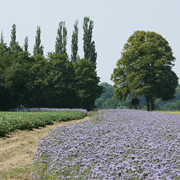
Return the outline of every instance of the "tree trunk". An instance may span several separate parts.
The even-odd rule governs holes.
[[[130,103],[131,97],[131,92],[129,95],[129,109],[131,109],[131,101]]]
[[[147,111],[153,111],[154,109],[154,104],[153,97],[151,96],[146,96],[147,107]]]

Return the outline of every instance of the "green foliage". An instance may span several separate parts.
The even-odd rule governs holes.
[[[96,42],[92,41],[92,32],[94,25],[93,21],[88,18],[90,17],[84,17],[83,28],[84,32],[83,39],[84,43],[83,44],[84,54],[84,58],[85,58],[90,62],[91,62],[94,68],[96,68],[96,64],[97,54],[95,48],[95,43]]]
[[[28,37],[26,36],[24,43],[24,51],[28,52]]]
[[[166,101],[174,98],[175,93],[175,89],[178,84],[178,79],[176,75],[172,70],[173,64],[175,58],[172,53],[172,50],[167,41],[167,40],[160,35],[154,32],[136,31],[128,40],[124,47],[121,58],[117,63],[111,78],[115,84],[113,85],[116,87],[114,91],[115,97],[120,100],[125,99],[131,91],[133,97],[140,96],[145,96],[147,104],[148,110],[153,110],[154,103],[153,102],[153,97],[159,98]]]
[[[11,132],[17,129],[23,130],[26,129],[31,130],[34,128],[45,127],[46,125],[50,125],[54,124],[53,121],[59,122],[62,121],[66,121],[78,119],[81,119],[85,117],[85,114],[81,112],[75,112],[77,111],[71,112],[66,112],[60,111],[62,112],[44,112],[44,116],[42,112],[0,112],[0,136],[2,137]]]
[[[176,111],[178,110],[179,111],[180,109],[179,104],[178,106],[180,99],[180,85],[178,85],[178,87],[176,89],[175,98],[171,100],[167,101],[164,101],[160,99],[156,99],[155,104],[155,108],[156,110],[167,111],[171,110],[172,111]]]
[[[3,32],[2,30],[1,33],[0,44],[3,44],[4,43],[4,39]]]
[[[103,87],[98,85],[100,81],[94,68],[92,64],[87,61],[89,60],[85,59],[80,59],[80,60],[75,62],[74,64],[75,72],[75,82],[76,86],[75,87],[77,94],[78,102],[77,100],[78,106],[78,107],[88,109],[86,110],[90,110],[94,109],[95,106],[94,105],[96,99],[99,98],[103,91]]]
[[[41,45],[41,37],[40,37],[41,35],[41,31],[40,27],[37,27],[36,35],[35,39],[35,43],[33,51],[34,55],[38,54],[43,55],[43,51],[44,47]]]
[[[48,107],[56,107],[63,108],[67,107],[70,108],[77,107],[76,104],[76,100],[75,79],[74,80],[75,72],[73,64],[68,60],[68,56],[66,54],[54,53],[49,53],[48,56],[49,58],[48,63],[48,67],[51,67],[47,73],[47,86],[45,92],[47,104]]]
[[[102,92],[102,88],[98,86],[99,78],[95,70],[96,69],[93,63],[88,60],[81,60],[77,55],[78,45],[78,30],[77,26],[78,22],[76,21],[73,35],[72,46],[73,56],[74,60],[71,61],[66,52],[67,36],[67,30],[65,26],[65,22],[59,22],[58,34],[56,40],[56,47],[55,52],[48,53],[48,57],[46,59],[43,55],[43,47],[41,44],[41,31],[40,27],[37,27],[34,49],[33,50],[34,55],[32,57],[28,51],[28,39],[26,36],[23,49],[20,47],[16,40],[16,25],[13,25],[11,37],[10,47],[3,43],[3,36],[1,32],[0,55],[0,110],[6,110],[22,106],[27,107],[37,107],[70,108],[86,108],[91,111],[95,106],[95,99],[99,97]],[[92,49],[89,49],[91,55]],[[76,64],[72,63],[76,60]],[[93,48],[95,49],[94,43]]]
[[[62,20],[59,24],[59,26],[57,32],[56,43],[55,48],[55,52],[58,53],[58,52],[62,54],[65,53],[66,53],[67,37],[67,30],[65,26],[65,22],[63,21]]]
[[[101,98],[96,99],[96,102],[95,103],[98,109],[102,109],[102,107],[103,109],[102,104],[106,102],[106,100],[112,98],[114,96],[113,93],[114,87],[111,85],[105,82],[103,83],[101,83],[100,86],[102,86],[104,91],[100,97]]]
[[[78,26],[77,28],[78,24],[78,21],[76,21],[74,25],[74,30],[72,35],[72,39],[71,44],[72,42],[71,47],[71,53],[72,51],[71,57],[71,61],[74,63],[77,59],[78,45]]]
[[[132,106],[135,106],[136,110],[138,105],[139,105],[140,101],[138,98],[133,98],[131,101]]]
[[[16,43],[17,45],[16,38],[16,25],[14,24],[12,25],[11,36],[10,47],[13,47]]]
[[[105,109],[116,109],[119,103],[119,99],[118,101],[113,95],[113,97],[108,99],[104,102],[102,104],[102,108]]]

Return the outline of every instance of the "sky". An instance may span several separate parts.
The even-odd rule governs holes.
[[[110,79],[117,62],[121,57],[121,53],[124,45],[132,34],[137,30],[152,31],[162,35],[169,43],[172,49],[174,57],[176,58],[175,65],[172,69],[180,79],[180,0],[15,0],[0,0],[1,7],[0,14],[0,30],[3,30],[4,40],[9,46],[12,25],[16,23],[16,39],[19,43],[20,46],[23,46],[25,37],[27,36],[29,40],[29,51],[32,55],[35,41],[37,26],[41,27],[41,43],[44,47],[44,55],[46,56],[48,52],[55,51],[55,44],[58,26],[61,21],[65,21],[67,29],[67,52],[70,57],[71,53],[71,39],[75,21],[78,20],[79,36],[78,44],[79,48],[78,53],[82,59],[84,55],[83,50],[83,21],[84,17],[89,17],[94,23],[93,35],[92,40],[94,40],[97,53],[97,74],[100,78],[100,82],[106,82],[112,85],[114,84]]]

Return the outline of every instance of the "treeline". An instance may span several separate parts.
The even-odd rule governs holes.
[[[44,55],[44,48],[41,42],[41,31],[40,27],[37,27],[34,49],[33,50],[33,55],[30,54],[28,50],[28,37],[25,38],[24,46],[22,48],[16,40],[16,25],[12,25],[11,40],[8,46],[4,41],[3,33],[1,33],[0,46],[0,110],[7,110],[11,108],[16,108],[21,106],[28,107],[71,108],[83,108],[91,111],[95,106],[95,100],[102,94],[103,90],[102,86],[99,86],[100,79],[97,75],[96,66],[97,53],[95,47],[95,43],[92,39],[93,26],[93,21],[86,17],[84,17],[83,28],[84,32],[83,37],[84,58],[80,58],[78,55],[78,21],[75,22],[72,37],[71,52],[71,56],[68,56],[66,49],[67,41],[67,29],[64,22],[60,22],[58,27],[56,40],[55,43],[55,48],[54,52],[49,52],[46,58]]]
[[[136,108],[130,103],[129,105],[129,96],[124,100],[120,101],[116,99],[113,93],[113,92],[115,88],[111,85],[105,82],[100,84],[104,89],[104,93],[97,99],[95,103],[98,109],[112,109],[121,108],[119,109],[127,108],[125,109],[132,108]],[[163,101],[160,99],[155,99],[154,97],[155,106],[155,110],[164,111],[180,111],[180,85],[178,85],[178,87],[176,89],[175,98],[172,100],[167,101]],[[138,108],[139,109],[145,110],[147,109],[146,105],[146,101],[144,96],[140,96],[142,97],[138,97],[138,98],[140,102]],[[132,100],[131,98],[130,100]]]
[[[173,100],[165,101],[160,100],[162,99],[157,99],[155,102],[155,108],[156,110],[169,111],[180,111],[180,85],[178,85],[177,89],[176,87],[176,92],[175,97]]]

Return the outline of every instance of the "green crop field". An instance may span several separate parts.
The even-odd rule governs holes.
[[[47,125],[55,124],[52,122],[56,121],[56,122],[73,120],[85,118],[85,114],[81,112],[75,111],[69,111],[47,112],[41,111],[43,112],[0,112],[0,137],[2,137],[11,132],[17,129],[23,130],[26,129],[31,130],[34,128],[44,127]]]

